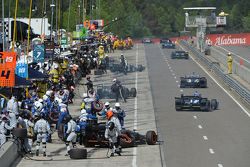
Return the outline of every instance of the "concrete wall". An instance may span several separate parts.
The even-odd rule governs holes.
[[[10,141],[6,142],[2,147],[1,145],[0,152],[0,166],[3,167],[10,167],[13,162],[14,164],[14,161],[18,158],[17,145]]]
[[[244,65],[240,65],[237,61],[233,61],[233,73],[234,73],[244,80],[248,82],[249,84],[250,82],[250,69],[245,67]],[[226,53],[225,53],[222,51],[216,48],[214,48],[212,47],[211,51],[211,55],[209,56],[213,56],[216,59],[222,64],[223,64],[224,68],[225,71],[227,68],[227,57]]]

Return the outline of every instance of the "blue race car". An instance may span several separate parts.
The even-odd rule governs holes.
[[[164,48],[175,49],[175,44],[170,41],[171,42],[166,42],[162,43],[162,48]]]

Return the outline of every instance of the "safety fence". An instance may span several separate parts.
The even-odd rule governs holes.
[[[205,57],[205,55],[200,52],[195,48],[191,46],[185,41],[181,40],[183,41],[178,42],[189,51],[192,52],[195,57],[196,58],[206,66],[206,67],[220,78],[221,78],[226,85],[232,90],[236,92],[243,100],[249,104],[250,104],[250,91],[246,88],[240,83],[234,79],[229,75],[225,74],[217,63],[212,62],[212,61]]]

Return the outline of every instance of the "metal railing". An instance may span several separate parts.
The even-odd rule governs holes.
[[[205,57],[205,55],[200,52],[195,48],[191,46],[185,41],[179,41],[180,45],[184,46],[188,51],[192,52],[195,57],[195,58],[199,59],[199,61],[203,63],[206,67],[220,78],[221,78],[226,85],[232,90],[236,92],[243,100],[249,104],[250,104],[250,91],[240,83],[234,79],[229,75],[225,74],[219,66],[218,63],[215,63]]]

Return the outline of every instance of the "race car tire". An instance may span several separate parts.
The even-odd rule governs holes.
[[[155,145],[157,141],[157,136],[155,131],[147,131],[146,136],[146,141],[148,145]]]
[[[120,144],[122,148],[125,148],[137,146],[136,145],[134,136],[131,136],[131,134],[127,132],[125,132],[121,134],[120,137]]]
[[[206,112],[207,110],[207,112],[211,110],[211,107],[209,99],[206,103],[205,110]]]
[[[142,65],[138,65],[137,70],[140,72],[142,72],[144,68],[143,67]]]
[[[137,92],[136,88],[131,88],[130,93],[131,97],[136,97],[137,93]]]
[[[95,111],[95,112],[99,112],[103,109],[104,105],[103,102],[99,101],[94,101],[93,103],[92,101],[92,106]]]
[[[12,133],[14,134],[12,135],[18,138],[24,139],[27,138],[27,129],[25,128],[15,128],[16,129],[13,129]]]
[[[211,108],[212,110],[216,110],[218,107],[218,103],[216,99],[211,99]]]
[[[87,159],[87,150],[82,148],[74,148],[69,151],[69,155],[71,159]]]

